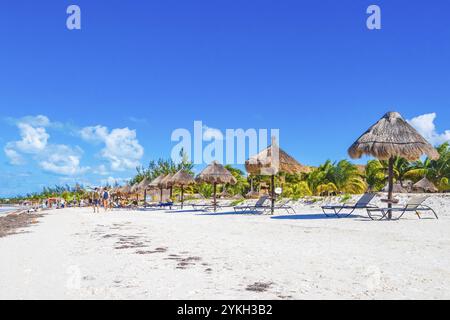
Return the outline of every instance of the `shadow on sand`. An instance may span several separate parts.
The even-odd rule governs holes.
[[[217,213],[211,212],[206,212],[202,214],[198,214],[198,215],[203,216],[212,216],[231,215],[237,215],[242,216],[246,215],[248,216],[263,215],[262,212],[252,211],[247,211],[243,212],[237,211],[239,212],[230,211],[228,212],[215,212]]]
[[[293,215],[275,216],[270,219],[279,220],[334,220],[351,219],[355,220],[355,218],[358,219],[362,219],[367,220],[367,217],[365,217],[357,215],[353,215],[346,217],[340,217],[334,216],[328,217],[323,214],[295,214]]]
[[[170,213],[197,213],[204,212],[203,210],[189,209],[185,209],[187,210],[183,209],[184,210],[179,209],[180,210],[168,210],[165,212]]]

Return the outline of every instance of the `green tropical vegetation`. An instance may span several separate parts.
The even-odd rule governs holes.
[[[381,191],[387,183],[386,175],[388,166],[387,161],[371,160],[363,168],[345,160],[334,162],[328,160],[317,168],[311,168],[311,172],[294,175],[281,173],[277,176],[276,182],[278,186],[283,188],[283,197],[287,197],[297,199],[310,196],[323,196],[338,195],[361,194],[368,190],[375,191]],[[438,160],[425,159],[413,162],[400,158],[395,159],[394,168],[395,180],[402,184],[409,180],[414,183],[425,177],[435,184],[441,193],[450,191],[450,143],[445,143],[436,148],[441,156]],[[171,160],[160,159],[149,163],[148,167],[137,167],[135,176],[129,181],[130,186],[140,182],[146,177],[152,180],[163,174],[175,173],[180,170],[185,170],[193,174],[194,165],[188,160],[186,155],[183,151],[180,155],[182,160],[177,164]],[[218,187],[218,193],[225,194],[229,196],[245,196],[251,189],[256,190],[267,188],[270,184],[270,176],[246,176],[242,170],[227,165],[226,167],[237,180],[237,185],[227,185]],[[65,186],[46,187],[39,193],[35,193],[11,199],[7,202],[17,202],[25,200],[37,200],[55,197],[60,197],[68,201],[79,200],[86,196],[85,188],[79,184],[73,187]],[[187,197],[194,194],[200,194],[206,198],[212,197],[213,187],[207,184],[198,184],[198,185],[186,187],[185,192]],[[178,195],[180,190],[176,187],[173,194]]]

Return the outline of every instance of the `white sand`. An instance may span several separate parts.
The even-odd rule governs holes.
[[[405,220],[389,222],[374,222],[362,217],[343,219],[325,219],[317,208],[300,205],[297,209],[298,215],[286,215],[281,212],[275,217],[246,215],[118,211],[111,213],[93,214],[90,209],[70,209],[51,211],[38,224],[25,229],[26,233],[0,238],[0,299],[405,299],[450,299],[450,196],[432,198],[430,204],[436,207],[440,220],[425,219],[419,220],[410,213]],[[246,287],[258,282],[271,284],[265,292],[248,291]],[[180,262],[173,258],[183,259],[190,264],[184,269],[178,269]],[[143,248],[115,248],[132,244]],[[136,251],[159,251],[163,252],[140,254]]]

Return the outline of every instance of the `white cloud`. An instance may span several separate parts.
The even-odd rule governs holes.
[[[40,115],[38,116],[30,116],[17,120],[10,120],[17,126],[22,140],[7,143],[4,149],[5,154],[9,158],[11,165],[21,165],[25,164],[25,156],[31,156],[44,171],[60,175],[71,176],[84,173],[90,168],[80,166],[82,151],[80,148],[75,148],[65,145],[55,145],[49,144],[50,136],[47,131],[46,127],[53,127],[52,122],[45,116]]]
[[[128,128],[118,129],[114,129],[110,132],[108,128],[101,126],[96,126],[92,127],[87,127],[80,130],[80,136],[86,141],[95,143],[102,142],[105,146],[100,155],[109,162],[111,170],[116,171],[123,171],[129,169],[133,169],[140,165],[140,161],[144,154],[144,148],[139,143],[137,139],[137,135],[135,130],[131,130]]]
[[[36,117],[28,117],[23,120],[16,123],[20,133],[21,140],[7,143],[4,149],[5,154],[9,158],[11,165],[20,165],[25,162],[21,154],[38,154],[43,151],[47,147],[50,136],[44,126],[33,126],[32,124],[48,125],[48,119],[42,116]]]
[[[38,153],[42,151],[46,148],[50,135],[46,131],[45,127],[34,127],[29,124],[23,123],[19,123],[18,126],[21,136],[22,140],[15,142],[15,147],[20,151],[24,153],[30,154],[34,154]]]
[[[48,155],[39,161],[39,166],[45,171],[59,175],[72,176],[78,175],[86,173],[89,169],[89,167],[81,167],[81,150],[77,150],[65,145],[56,145],[50,147],[47,151]]]
[[[11,146],[7,145],[4,149],[4,151],[6,155],[9,159],[10,163],[11,164],[16,166],[21,165],[25,163],[25,161],[21,155],[13,148]]]
[[[97,143],[104,142],[109,133],[107,128],[103,126],[94,126],[90,127],[86,127],[80,130],[80,135],[83,140],[90,142],[95,142]]]
[[[48,117],[41,115],[37,115],[39,116],[28,116],[23,118],[19,120],[19,123],[23,123],[28,124],[31,126],[38,127],[47,127],[51,125],[51,123]]]
[[[450,130],[446,130],[442,133],[438,133],[434,122],[436,118],[436,113],[429,113],[431,114],[426,114],[418,116],[408,121],[419,133],[433,145],[438,145],[448,141],[450,141]]]
[[[104,176],[109,175],[110,173],[106,166],[102,164],[100,165],[96,168],[94,169],[93,173],[96,174]]]
[[[105,185],[114,186],[117,184],[122,184],[128,181],[129,179],[120,178],[116,178],[111,176],[109,177],[101,180],[101,185]]]

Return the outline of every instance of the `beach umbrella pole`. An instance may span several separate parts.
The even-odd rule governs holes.
[[[160,188],[160,201],[162,204],[163,200],[163,188]]]
[[[392,209],[393,194],[394,180],[394,174],[393,170],[394,162],[395,161],[394,157],[392,157],[389,159],[389,163],[388,182],[388,208],[391,209]],[[392,219],[392,212],[393,211],[389,210],[387,218],[390,220]]]
[[[184,185],[181,185],[181,210],[183,210],[184,206]]]
[[[271,212],[272,216],[274,214],[275,202],[275,175],[272,175],[271,180],[271,187],[272,185],[271,192]]]
[[[145,188],[144,193],[144,208],[146,204],[147,193],[147,190]]]
[[[217,209],[216,196],[217,185],[215,182],[213,187],[214,193],[214,211],[215,213]]]

